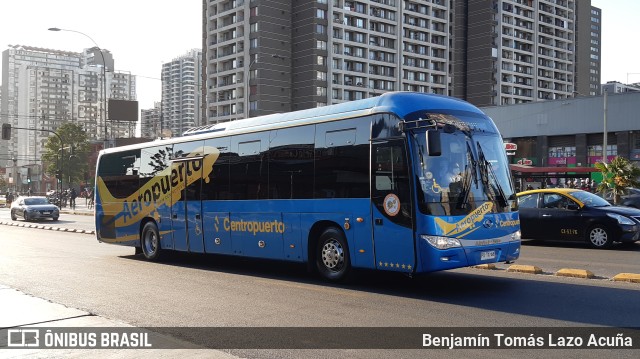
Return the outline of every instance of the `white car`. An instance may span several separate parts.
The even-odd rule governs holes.
[[[16,220],[18,216],[21,217],[26,221],[36,220],[48,218],[52,219],[53,221],[57,221],[60,215],[59,208],[56,206],[50,203],[46,197],[38,196],[27,197],[25,196],[21,196],[12,202],[10,214],[12,220]]]

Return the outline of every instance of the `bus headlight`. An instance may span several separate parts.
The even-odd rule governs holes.
[[[436,248],[441,250],[459,247],[461,247],[460,241],[454,238],[445,237],[437,236],[421,235],[421,238],[425,240],[432,246]]]
[[[519,230],[511,234],[511,240],[514,241],[520,241],[521,239],[521,231]]]

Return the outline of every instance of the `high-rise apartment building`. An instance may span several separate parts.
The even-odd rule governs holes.
[[[157,138],[161,136],[160,128],[161,114],[161,102],[154,102],[154,107],[151,109],[141,109],[141,138],[153,139]]]
[[[396,0],[307,0],[286,1],[266,0],[257,2],[238,0],[204,0],[206,25],[205,40],[207,111],[206,124],[287,111],[298,110],[375,96],[387,91],[409,90],[448,95],[450,46],[451,41],[449,0],[410,1]]]
[[[576,2],[576,90],[577,94],[585,96],[593,96],[600,95],[601,83],[601,31],[602,13],[600,9],[590,5],[590,0],[580,0]]]
[[[0,122],[9,123],[14,127],[54,131],[65,122],[72,122],[82,125],[91,140],[104,140],[107,132],[110,138],[133,135],[130,123],[122,124],[105,120],[107,113],[107,98],[131,100],[135,100],[135,76],[113,71],[113,59],[108,51],[104,49],[104,61],[97,48],[86,49],[82,52],[74,52],[18,45],[14,45],[2,52],[2,99],[0,105]],[[0,163],[0,166],[23,166],[39,164],[44,145],[51,132],[19,129],[12,131],[12,138],[0,148],[0,158],[17,158],[16,163]],[[106,63],[106,84],[103,78],[102,63]]]
[[[184,55],[174,59],[170,62],[163,64],[161,73],[162,87],[162,116],[160,124],[160,133],[170,130],[173,137],[180,136],[183,132],[192,127],[202,124],[201,111],[203,104],[200,91],[202,84],[201,68],[202,58],[202,51],[193,49]]]
[[[503,105],[572,97],[578,92],[576,86],[583,82],[592,87],[599,75],[599,46],[588,46],[588,60],[576,51],[579,37],[593,44],[591,28],[596,17],[578,18],[576,0],[313,0],[278,1],[204,0],[207,119],[205,124],[315,107],[374,96],[387,91],[407,90],[456,96],[480,106]],[[589,72],[578,72],[577,57],[588,62]],[[587,0],[579,6],[596,11]]]
[[[576,45],[575,0],[467,0],[456,2],[455,50],[454,80],[455,86],[454,95],[461,97],[479,106],[503,105],[561,98],[573,97],[575,89],[575,49]]]

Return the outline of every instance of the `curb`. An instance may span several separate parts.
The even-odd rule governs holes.
[[[541,268],[535,266],[529,265],[512,265],[506,270],[509,272],[517,272],[531,274],[542,274],[542,272]]]
[[[640,274],[628,273],[621,273],[619,274],[618,274],[611,279],[614,281],[622,281],[634,283],[640,283]]]
[[[66,210],[62,209],[64,210],[60,210],[60,213],[68,214],[79,215],[93,216],[95,214],[92,212],[81,211],[71,210]]]
[[[31,228],[48,230],[65,232],[86,234],[95,235],[95,230],[74,229],[59,227],[48,225],[41,225],[32,223],[18,222],[10,222],[0,221],[0,225],[5,225],[17,227]]]
[[[545,272],[539,267],[531,265],[511,265],[506,270],[508,272],[512,272],[528,274],[543,275],[550,275],[558,277],[565,277],[589,279],[602,279],[619,282],[640,283],[640,274],[632,273],[620,273],[611,278],[601,276],[597,276],[591,271],[583,269],[563,268],[554,273]],[[485,264],[473,266],[472,268],[483,270],[505,270],[505,269],[497,267],[494,263],[489,264]]]
[[[594,275],[591,271],[580,269],[575,269],[563,268],[556,272],[555,275],[558,276],[572,277],[579,278],[586,278],[590,279],[595,277]]]

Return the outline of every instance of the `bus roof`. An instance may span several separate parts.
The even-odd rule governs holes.
[[[209,138],[226,136],[232,134],[265,131],[280,128],[325,122],[377,113],[392,113],[402,118],[406,115],[419,110],[427,110],[450,109],[482,113],[478,108],[467,102],[454,98],[440,95],[410,92],[388,92],[375,97],[316,108],[285,113],[281,113],[197,127],[190,129],[181,137],[155,141],[102,150],[107,153],[172,143],[177,143]]]

